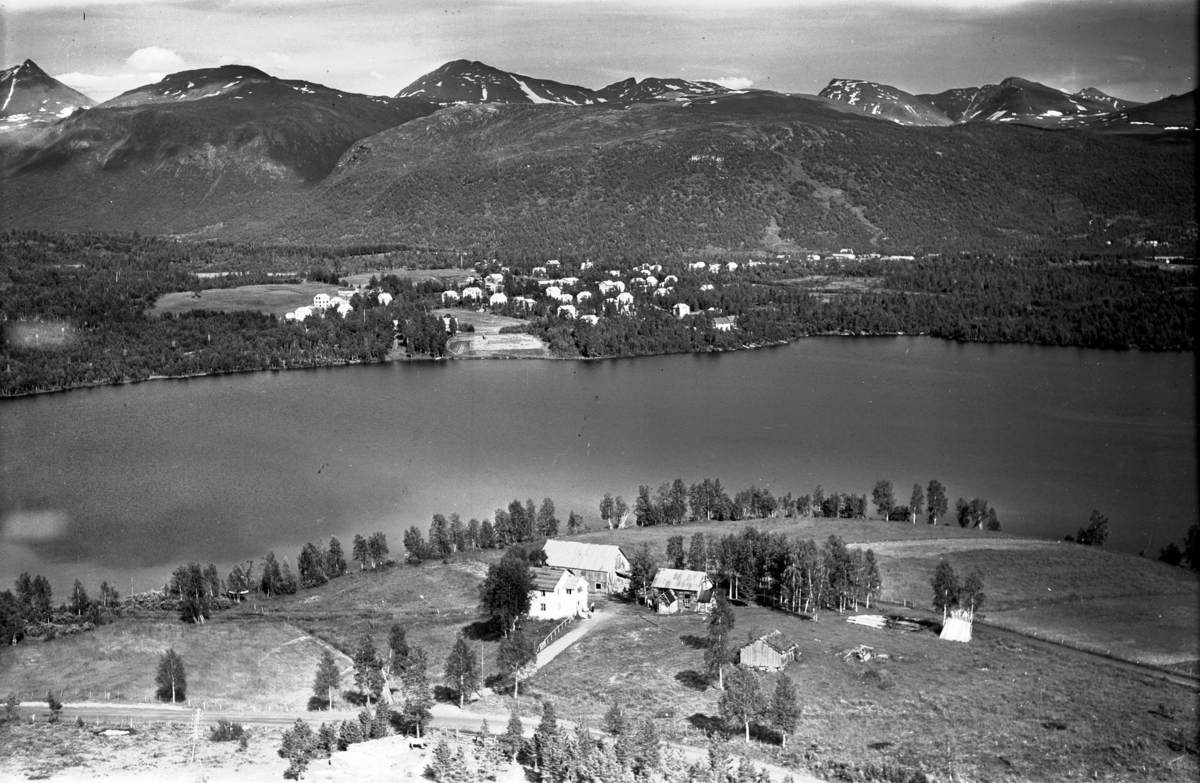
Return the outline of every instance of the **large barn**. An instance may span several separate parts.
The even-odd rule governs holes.
[[[780,670],[796,660],[799,654],[798,646],[793,642],[789,640],[777,629],[770,633],[753,640],[739,649],[739,663],[744,666],[768,670]]]
[[[545,541],[544,550],[547,567],[569,569],[587,579],[589,590],[594,592],[617,593],[628,589],[630,562],[618,546],[549,539]]]
[[[656,610],[660,614],[673,614],[687,611],[704,613],[710,611],[713,594],[713,583],[706,572],[678,569],[664,569],[658,570],[652,585]]]

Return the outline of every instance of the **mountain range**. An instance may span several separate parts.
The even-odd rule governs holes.
[[[622,252],[860,246],[899,250],[950,245],[1024,247],[1065,242],[1091,246],[1134,242],[1149,236],[1195,243],[1193,161],[1194,93],[1139,106],[1089,89],[1072,95],[1022,79],[922,96],[873,82],[837,78],[817,96],[725,88],[715,83],[665,78],[627,79],[597,90],[503,71],[478,62],[453,60],[390,97],[361,95],[234,65],[180,72],[95,105],[28,62],[4,72],[7,102],[0,114],[0,226],[112,230],[311,242],[391,240],[431,246],[504,249],[514,252]]]

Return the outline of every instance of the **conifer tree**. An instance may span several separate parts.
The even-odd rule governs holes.
[[[772,726],[780,733],[782,746],[786,748],[786,743],[788,735],[794,732],[796,725],[801,713],[793,680],[784,673],[781,673],[774,689],[769,710],[769,716]]]
[[[381,662],[377,653],[370,632],[366,631],[361,638],[353,659],[355,671],[355,684],[358,689],[367,699],[369,705],[372,698],[379,699],[383,684],[383,679],[381,671]]]
[[[444,675],[446,679],[456,685],[460,701],[460,708],[464,707],[466,694],[476,692],[479,688],[481,671],[478,652],[471,648],[460,633],[445,663]]]
[[[514,699],[505,733],[499,739],[499,745],[508,755],[511,761],[516,761],[524,743],[524,727],[516,708],[516,703]]]

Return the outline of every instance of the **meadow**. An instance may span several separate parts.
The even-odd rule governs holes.
[[[883,631],[850,624],[835,613],[822,613],[819,623],[759,606],[736,607],[734,637],[739,641],[778,629],[800,646],[801,657],[781,674],[762,675],[762,687],[769,693],[779,675],[793,678],[804,712],[798,728],[784,750],[772,732],[759,729],[749,747],[734,734],[730,751],[839,778],[852,769],[889,764],[924,771],[942,780],[1025,781],[1079,779],[1188,781],[1196,778],[1196,690],[1174,685],[1151,675],[1126,672],[1089,656],[1011,640],[979,626],[970,645],[942,641],[932,632]],[[523,685],[522,702],[552,699],[561,717],[599,727],[610,704],[617,701],[628,714],[652,715],[663,738],[704,747],[719,727],[718,691],[702,678],[705,622],[697,616],[658,617],[639,611],[615,619],[574,645]],[[838,654],[863,643],[887,658],[846,662]]]
[[[301,306],[311,306],[315,295],[323,292],[334,297],[338,287],[323,283],[270,283],[227,288],[205,289],[198,298],[193,291],[167,293],[157,299],[152,312],[160,314],[177,314],[199,310],[209,310],[227,312],[249,311],[266,313],[281,317]]]

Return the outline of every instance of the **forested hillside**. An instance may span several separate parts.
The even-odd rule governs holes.
[[[334,173],[294,211],[275,222],[273,237],[327,241],[339,238],[404,241],[552,257],[564,252],[610,256],[693,250],[761,248],[771,235],[805,249],[901,252],[1104,248],[1154,240],[1193,254],[1196,236],[1192,145],[1003,126],[908,128],[861,117],[817,99],[730,96],[689,106],[639,105],[624,109],[517,105],[453,107],[363,140],[345,155]]]

